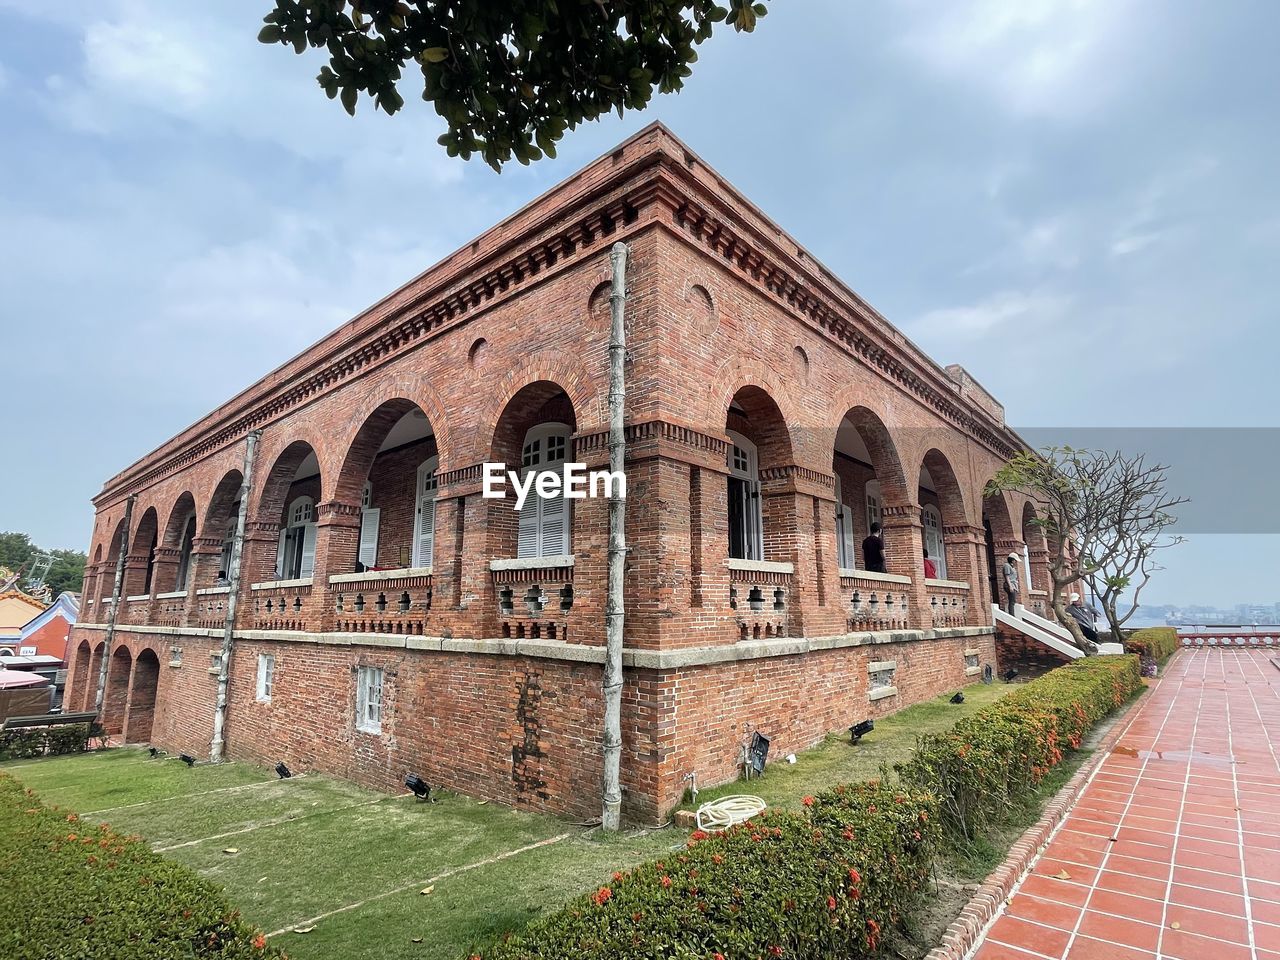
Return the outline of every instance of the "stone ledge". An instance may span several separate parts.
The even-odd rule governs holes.
[[[916,642],[992,634],[991,628],[963,627],[928,630],[867,632],[805,638],[781,638],[669,650],[623,649],[623,667],[634,669],[670,670],[778,657],[801,656],[822,651],[872,645]],[[604,647],[549,640],[494,638],[452,638],[394,634],[251,630],[236,630],[234,638],[241,641],[286,642],[326,646],[372,647],[436,652],[527,657],[596,664],[604,663]],[[174,636],[222,637],[223,630],[211,628],[139,626],[117,626],[117,632]],[[105,625],[79,623],[76,629],[105,630]]]
[[[938,578],[925,578],[926,587],[949,588],[966,591],[970,589],[970,584],[965,581],[960,581]]]
[[[874,702],[890,697],[897,696],[899,690],[894,686],[890,686],[872,690],[868,694],[869,701]]]
[[[177,599],[184,598],[188,595],[186,590],[180,590],[156,594],[155,599],[161,600],[168,599]]]
[[[873,582],[879,582],[908,585],[913,581],[908,576],[886,573],[871,572],[859,569],[849,568],[843,568],[838,571],[838,576]]]
[[[495,559],[490,561],[489,566],[490,571],[527,570],[563,568],[572,568],[575,563],[575,555],[570,554],[556,556]]]
[[[982,666],[973,666],[971,667],[966,667],[964,672],[966,676],[976,676],[982,672]]]
[[[724,561],[724,565],[727,569],[743,572],[794,575],[794,563],[784,562],[730,558]]]
[[[331,575],[328,579],[329,584],[350,583],[360,583],[412,578],[431,575],[433,567],[425,567],[370,571],[361,573],[341,574]]]
[[[868,671],[873,673],[882,671],[891,670],[896,671],[897,665],[897,661],[871,661],[868,665]]]
[[[256,591],[274,589],[291,589],[312,586],[313,579],[309,577],[299,578],[282,580],[259,582],[250,585],[251,591]]]
[[[1131,703],[1094,748],[1093,754],[1076,772],[1068,782],[1049,802],[1039,820],[1025,832],[1012,847],[1004,863],[989,875],[942,937],[942,942],[926,955],[925,960],[963,960],[982,939],[992,923],[998,918],[1003,907],[1067,816],[1106,758],[1136,717],[1136,712],[1146,701],[1145,692]]]

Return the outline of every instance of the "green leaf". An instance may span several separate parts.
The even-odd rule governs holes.
[[[283,32],[280,26],[273,24],[268,24],[262,28],[258,35],[258,41],[265,44],[273,44],[281,42],[283,38]]]
[[[423,62],[430,63],[440,63],[449,58],[449,48],[437,46],[424,49],[420,54],[420,58]]]
[[[341,93],[341,103],[350,116],[354,116],[358,94],[358,89],[352,85],[343,86]]]

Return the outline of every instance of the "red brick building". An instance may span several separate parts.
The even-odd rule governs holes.
[[[74,632],[70,710],[93,701],[127,496],[137,495],[104,708],[106,726],[132,740],[203,755],[210,740],[226,595],[225,574],[248,431],[261,430],[249,502],[227,721],[227,754],[389,786],[409,772],[474,795],[560,812],[599,812],[607,500],[536,498],[518,513],[512,501],[482,498],[482,463],[502,462],[516,469],[573,461],[606,466],[610,247],[620,239],[630,246],[627,311],[627,533],[623,784],[630,814],[652,820],[677,802],[692,771],[702,785],[734,777],[751,731],[771,737],[775,753],[803,749],[833,730],[961,685],[994,660],[990,555],[1024,550],[1033,508],[1015,495],[983,499],[984,484],[1022,441],[1005,426],[1002,407],[960,367],[939,367],[660,125],[653,125],[511,216],[106,483],[99,496],[81,619]],[[887,572],[867,572],[861,542],[873,521],[883,523]],[[1029,547],[1036,587],[1043,587],[1043,540]],[[925,580],[923,550],[929,549],[939,576]]]

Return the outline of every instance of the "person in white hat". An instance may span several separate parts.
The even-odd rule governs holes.
[[[1067,611],[1077,622],[1085,638],[1095,645],[1099,642],[1096,624],[1098,613],[1092,608],[1084,606],[1080,594],[1073,592],[1070,596],[1070,601]]]
[[[1018,569],[1018,556],[1014,553],[1009,553],[1002,568],[1002,574],[1006,595],[1007,611],[1010,616],[1016,616],[1016,607],[1019,601],[1020,585]]]

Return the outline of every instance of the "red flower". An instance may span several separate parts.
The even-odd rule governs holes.
[[[845,829],[842,834],[843,840],[850,841],[854,839],[853,830]]]
[[[638,911],[632,914],[632,919],[634,923],[639,923],[643,916],[642,912]]]
[[[718,952],[713,955],[713,960],[725,960],[724,954]]]
[[[811,796],[805,796],[802,800],[802,804],[807,807],[812,807],[814,803],[814,798]]]
[[[666,875],[663,875],[660,882],[663,888],[670,888],[672,884],[672,881],[670,877]]]
[[[829,895],[827,898],[827,903],[829,911],[835,911],[837,908],[837,902],[834,897]]]
[[[612,892],[609,887],[602,887],[591,897],[597,906],[601,906],[611,898]]]
[[[849,871],[850,882],[856,885],[860,884],[862,879],[860,873],[855,869],[851,868]]]
[[[621,882],[624,878],[624,874],[620,872],[614,872],[612,876],[613,882],[617,883]]]
[[[258,933],[251,942],[253,947],[256,949],[261,950],[265,949],[266,943],[266,938],[262,933]]]
[[[714,854],[712,857],[713,863],[718,865],[723,863],[723,856],[719,854]]]
[[[769,952],[772,956],[779,957],[783,955],[783,947],[776,945],[772,945],[768,948]]]

